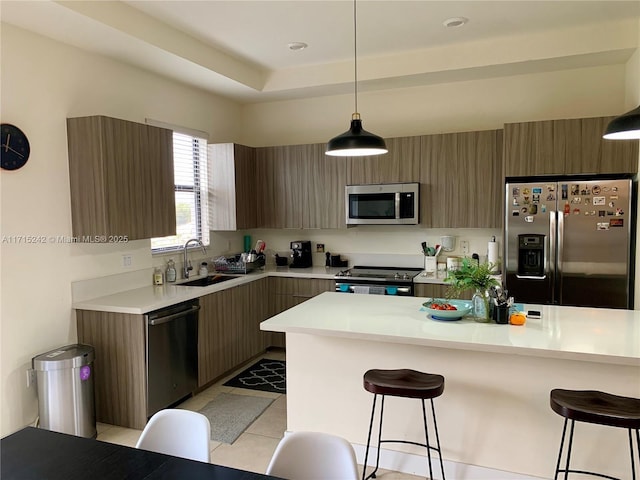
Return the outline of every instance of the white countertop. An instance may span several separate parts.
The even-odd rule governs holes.
[[[269,276],[279,276],[295,278],[320,278],[333,279],[337,272],[344,269],[338,268],[315,267],[299,269],[284,267],[269,267],[265,269],[243,275],[239,275],[232,280],[204,287],[193,286],[189,287],[168,283],[161,286],[155,286],[151,285],[91,299],[74,302],[72,308],[80,310],[89,310],[119,313],[142,314],[212,293],[240,285]],[[201,278],[198,276],[193,276],[190,280]]]
[[[528,319],[524,326],[500,325],[493,323],[479,323],[467,318],[457,321],[437,321],[430,318],[425,311],[420,311],[425,298],[369,295],[354,295],[326,292],[275,316],[261,323],[261,329],[267,331],[309,334],[418,345],[490,352],[640,366],[640,311],[539,305],[524,305],[525,310],[536,309],[542,312],[542,319]]]
[[[445,269],[444,271],[439,271],[427,273],[426,271],[423,271],[414,277],[414,284],[424,284],[428,283],[433,284],[446,284],[445,280],[447,277],[448,273]]]

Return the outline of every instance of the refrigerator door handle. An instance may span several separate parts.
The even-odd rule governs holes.
[[[556,225],[557,222],[562,213],[557,211],[552,211],[549,215],[549,251],[547,255],[549,262],[547,266],[549,270],[549,275],[551,278],[551,285],[555,285],[556,277],[556,256],[558,252],[558,231]],[[556,293],[555,288],[552,288],[551,293],[551,303],[553,304],[557,303]]]
[[[559,211],[556,212],[557,218],[557,246],[555,254],[555,270],[554,278],[555,282],[554,289],[554,303],[559,304],[562,299],[562,258],[564,234],[564,213]]]

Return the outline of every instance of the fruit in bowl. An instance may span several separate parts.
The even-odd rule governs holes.
[[[428,313],[430,317],[436,320],[458,320],[470,313],[472,306],[471,301],[461,300],[445,300],[433,299],[430,301],[423,303],[423,306]]]

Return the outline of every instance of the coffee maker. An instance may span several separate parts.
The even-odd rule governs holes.
[[[312,266],[311,241],[294,241],[290,243],[290,247],[292,251],[291,257],[293,262],[288,266],[291,268],[308,268]]]

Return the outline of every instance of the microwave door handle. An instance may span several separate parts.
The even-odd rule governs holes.
[[[400,192],[396,192],[395,195],[395,218],[398,219],[400,218]]]

